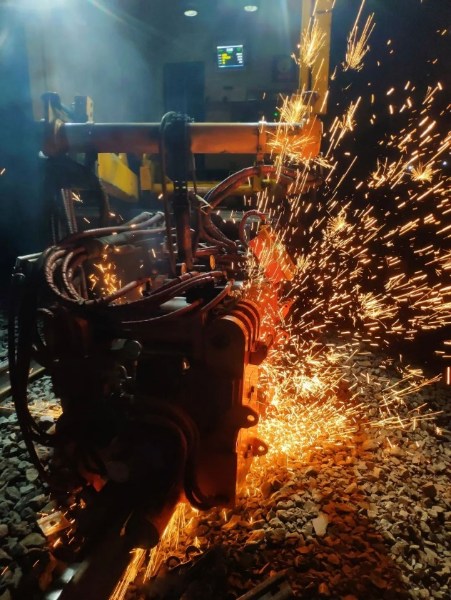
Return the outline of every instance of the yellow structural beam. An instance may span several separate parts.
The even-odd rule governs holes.
[[[98,156],[98,175],[108,194],[125,201],[134,202],[138,201],[139,193],[138,177],[129,169],[126,154],[112,154],[100,153]]]
[[[330,56],[332,17],[333,8],[335,4],[335,0],[302,0],[302,13],[301,44],[307,33],[315,23],[321,33],[325,35],[324,40],[319,50],[317,58],[312,68],[310,68],[301,62],[300,69],[300,80],[299,85],[300,91],[314,91],[318,93],[319,98],[312,111],[317,114],[325,114],[327,111],[327,104],[329,84]]]

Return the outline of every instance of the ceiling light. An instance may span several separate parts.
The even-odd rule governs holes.
[[[198,15],[198,2],[194,0],[191,0],[187,2],[184,2],[185,6],[184,11],[184,15],[187,17],[194,17]]]
[[[255,1],[254,3],[249,3],[244,6],[244,10],[248,12],[254,12],[258,10],[258,5]]]

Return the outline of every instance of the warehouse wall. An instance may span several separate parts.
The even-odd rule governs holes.
[[[161,30],[166,34],[158,49],[148,60],[156,67],[154,72],[156,89],[155,102],[152,108],[153,118],[158,118],[164,109],[163,86],[163,71],[165,63],[204,62],[206,75],[205,96],[210,109],[206,119],[223,120],[221,116],[228,113],[226,103],[261,98],[263,94],[272,95],[285,91],[290,92],[297,87],[295,79],[284,83],[273,78],[273,58],[282,55],[289,56],[295,50],[299,39],[301,19],[301,2],[297,0],[262,0],[260,10],[250,14],[243,10],[243,2],[235,0],[223,1],[219,0],[214,8],[209,11],[205,3],[196,18],[186,18],[178,5],[170,0],[166,3],[167,9],[163,12],[149,6],[146,12],[150,21],[158,20]],[[246,65],[244,69],[218,69],[216,59],[216,45],[244,44],[245,59]]]
[[[58,91],[65,103],[70,103],[75,94],[90,95],[95,103],[95,121],[128,121],[159,120],[164,112],[163,83],[164,64],[204,61],[206,77],[205,97],[213,112],[211,116],[220,119],[225,103],[248,100],[264,93],[292,91],[295,82],[284,84],[273,79],[273,58],[279,55],[289,56],[295,50],[300,30],[300,0],[262,0],[260,10],[254,13],[245,13],[242,0],[203,0],[197,18],[187,18],[182,13],[183,0],[43,0],[37,3],[26,0],[16,0],[15,16],[25,26],[30,72],[33,109],[36,117],[42,117],[40,95],[47,90]],[[218,70],[216,60],[216,45],[244,43],[246,67],[242,70]]]
[[[36,117],[42,116],[40,97],[43,92],[49,90],[58,92],[66,104],[70,104],[76,94],[89,95],[94,101],[94,116],[96,121],[139,121],[148,118],[148,106],[155,88],[152,63],[142,53],[152,35],[152,30],[142,30],[135,26],[135,18],[121,10],[119,1],[106,3],[66,0],[50,10],[23,11],[23,18],[27,39],[33,108]],[[55,0],[41,0],[51,2]]]

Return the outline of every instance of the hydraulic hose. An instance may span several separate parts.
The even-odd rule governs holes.
[[[245,229],[247,221],[251,216],[256,216],[260,218],[264,222],[266,222],[266,215],[258,210],[252,210],[245,213],[242,218],[239,227],[239,239],[243,245],[248,246],[248,242],[245,236]]]

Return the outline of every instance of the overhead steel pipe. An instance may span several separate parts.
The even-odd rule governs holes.
[[[272,152],[271,140],[277,135],[292,138],[298,148],[302,145],[305,159],[313,158],[319,154],[322,134],[322,123],[316,117],[311,117],[302,123],[286,124],[261,122],[257,123],[191,123],[187,125],[189,129],[192,142],[191,149],[193,153],[214,154],[228,153],[233,154],[268,154]],[[158,153],[159,147],[160,123],[123,123],[113,124],[91,123],[65,123],[58,119],[52,122],[44,124],[44,133],[43,152],[47,157],[69,152],[123,153],[152,154]]]

